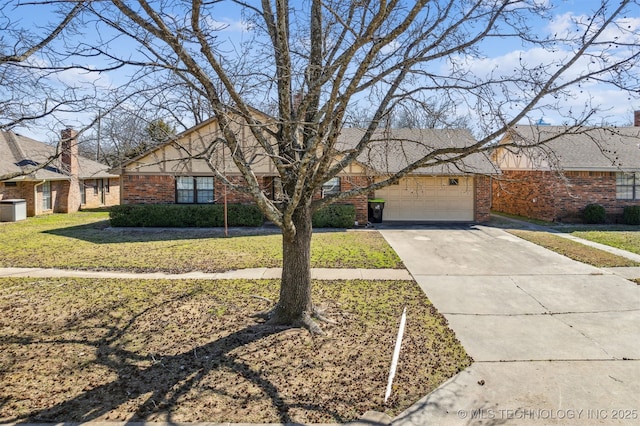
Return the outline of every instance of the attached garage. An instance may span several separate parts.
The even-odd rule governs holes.
[[[375,197],[386,200],[383,215],[383,221],[400,221],[405,220],[428,221],[474,221],[474,178],[467,176],[439,176],[435,177],[419,176],[412,176],[401,180],[396,184],[376,191]]]

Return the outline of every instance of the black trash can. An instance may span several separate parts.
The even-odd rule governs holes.
[[[372,223],[382,223],[383,217],[383,213],[385,201],[381,199],[375,199],[373,200],[368,200],[368,221]]]

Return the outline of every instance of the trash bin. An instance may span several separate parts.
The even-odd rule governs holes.
[[[381,223],[383,218],[383,213],[385,201],[381,199],[374,199],[372,200],[368,200],[368,221],[372,223]]]
[[[14,222],[22,220],[25,220],[27,216],[26,211],[26,200],[22,199],[5,199],[0,201],[0,221],[7,222]]]

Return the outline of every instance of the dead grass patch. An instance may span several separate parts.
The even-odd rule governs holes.
[[[278,280],[182,281],[0,278],[0,367],[3,385],[0,389],[0,422],[48,422],[123,421],[301,423],[343,422],[354,420],[370,409],[396,415],[472,362],[444,320],[413,281],[315,281],[314,298],[338,324],[325,326],[326,336],[315,337],[301,329],[276,329],[263,325],[251,315],[268,307],[262,298],[275,299],[278,289]],[[391,400],[385,406],[383,397],[400,314],[406,304],[408,313],[407,328]]]

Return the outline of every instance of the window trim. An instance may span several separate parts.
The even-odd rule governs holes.
[[[42,189],[42,193],[41,206],[43,211],[52,210],[52,194],[51,181],[44,181],[41,187]]]
[[[337,194],[341,192],[342,181],[340,177],[338,176],[334,176],[334,177],[330,179],[323,183],[321,191],[322,195],[322,199],[329,195]],[[337,181],[337,185],[335,183],[331,184],[330,183],[330,182],[338,180]],[[332,189],[328,193],[326,189],[328,187]],[[337,189],[333,189],[336,188],[337,187]]]
[[[616,200],[627,200],[631,201],[640,199],[640,172],[616,172]],[[623,187],[625,190],[625,195],[630,189],[631,197],[621,197],[621,190]],[[621,178],[626,179],[627,177],[631,177],[631,183],[629,184],[624,181],[624,183],[620,183]]]
[[[215,204],[215,177],[211,176],[177,176],[175,179],[175,204]],[[198,189],[198,179],[206,179],[212,179],[212,185],[211,189]],[[193,192],[192,201],[180,201],[179,195],[181,191],[188,191]],[[178,179],[184,179],[188,181],[190,180],[192,185],[190,189],[178,189]],[[202,195],[205,191],[211,194],[211,201],[199,201],[199,195]]]

